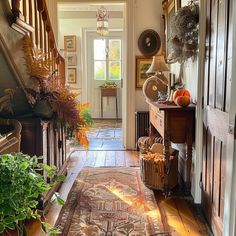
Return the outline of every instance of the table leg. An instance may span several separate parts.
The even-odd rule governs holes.
[[[117,95],[116,98],[116,118],[118,121],[118,104]]]
[[[192,145],[187,143],[186,152],[186,162],[185,169],[186,167],[185,173],[186,171],[186,176],[185,191],[186,195],[190,195],[191,191],[191,174],[192,158]]]
[[[103,97],[101,95],[101,117],[103,120]]]

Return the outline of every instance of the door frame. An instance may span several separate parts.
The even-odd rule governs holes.
[[[202,107],[204,92],[204,84],[205,62],[205,49],[206,27],[206,1],[204,0],[200,0],[199,5],[200,8],[199,13],[200,14],[199,19],[199,48],[198,61],[199,59],[198,68],[198,72],[197,95],[197,101],[198,101],[196,105],[196,124],[195,147],[195,161],[194,166],[195,174],[194,183],[191,185],[195,188],[193,189],[192,190],[192,194],[194,199],[194,203],[200,204],[201,202],[201,189],[200,184],[202,168],[202,164],[203,152],[202,154],[203,146],[203,107]]]
[[[123,67],[125,78],[123,79],[122,100],[122,121],[123,137],[123,141],[124,147],[128,150],[134,150],[135,148],[135,98],[135,85],[134,87],[135,81],[135,48],[134,39],[135,35],[134,28],[134,20],[135,0],[108,0],[110,1],[104,0],[94,0],[90,1],[94,3],[111,2],[120,3],[124,3],[124,30],[123,28],[124,35],[123,39],[124,45],[123,50],[124,59],[123,63],[124,67]],[[87,77],[86,67],[85,63],[87,58],[83,58],[82,63],[82,73]],[[82,81],[82,87],[87,90],[87,81]],[[86,42],[82,41],[83,45],[82,47],[84,51],[85,49]],[[86,101],[86,97],[82,96],[82,102]],[[87,32],[83,31],[82,33],[83,39],[86,33]],[[83,3],[83,0],[80,0],[76,2],[80,2]],[[129,63],[129,66],[126,64]]]
[[[233,41],[232,50],[233,50],[232,57],[232,67],[231,90],[230,100],[229,123],[229,131],[227,141],[228,139],[227,151],[226,174],[225,200],[224,211],[224,220],[223,235],[227,236],[228,235],[236,235],[236,227],[235,223],[236,219],[236,205],[235,201],[236,197],[236,140],[235,133],[236,105],[235,100],[236,102],[236,96],[235,92],[236,84],[236,67],[234,66],[236,62],[236,10],[235,12],[236,6],[236,2],[233,0],[231,0],[231,5],[230,9],[232,10],[232,43]]]
[[[198,75],[197,98],[196,117],[199,119],[196,119],[196,150],[195,173],[196,178],[194,180],[194,203],[201,203],[201,190],[200,186],[202,162],[203,132],[203,114],[202,103],[204,91],[204,81],[205,59],[205,48],[206,26],[206,0],[200,0],[200,18],[199,29],[200,27],[199,36],[199,62]],[[233,132],[229,132],[227,139],[227,150],[226,173],[226,177],[224,209],[223,230],[223,235],[236,235],[236,227],[235,223],[236,219],[236,205],[235,201],[236,197],[236,143],[235,138]],[[234,66],[236,62],[236,11],[233,11],[232,15],[233,33],[233,43],[232,47],[233,52],[232,59],[232,68],[231,91],[230,98],[229,123],[229,129],[235,130],[235,126],[236,104],[234,101],[236,101],[236,95],[234,90],[236,87],[236,78],[233,78],[233,75],[236,75],[236,67]],[[233,0],[231,0],[231,9],[236,9],[236,2]]]
[[[81,45],[82,51],[82,58],[81,62],[82,66],[82,72],[83,76],[82,81],[82,86],[81,86],[85,92],[82,92],[82,103],[84,103],[88,102],[89,98],[89,88],[91,81],[89,81],[89,77],[88,72],[90,69],[87,62],[88,62],[90,58],[89,54],[92,53],[88,51],[89,46],[87,44],[92,42],[90,41],[96,33],[96,28],[89,28],[83,27],[82,30],[82,47]],[[121,74],[121,78],[124,78],[124,59],[125,57],[123,47],[124,44],[123,29],[111,29],[108,31],[114,33],[118,31],[120,35],[112,35],[112,37],[121,39],[121,45],[122,51],[121,56],[122,54],[121,61],[121,69],[122,67]],[[119,81],[115,81],[113,82],[118,82],[118,85],[122,83],[120,79]],[[118,92],[120,97],[121,99],[122,93],[122,92]],[[101,80],[100,82],[104,83],[105,81]],[[119,107],[120,102],[119,100],[118,107]],[[107,37],[110,37],[110,33],[109,36]],[[97,37],[100,38],[102,37]],[[121,113],[122,115],[122,110]]]

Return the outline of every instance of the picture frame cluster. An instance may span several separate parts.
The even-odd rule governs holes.
[[[66,82],[69,84],[76,84],[77,82],[77,39],[76,35],[65,35],[64,38],[64,49],[67,53],[66,59],[67,61],[67,69],[68,73],[67,80]]]

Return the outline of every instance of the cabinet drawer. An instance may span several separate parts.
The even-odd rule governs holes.
[[[150,107],[150,121],[152,124],[156,129],[163,138],[164,136],[164,112],[153,108],[154,107]]]

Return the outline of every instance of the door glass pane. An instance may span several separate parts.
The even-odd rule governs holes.
[[[113,40],[109,40],[109,59],[112,60],[120,60],[121,58],[121,40],[115,39],[111,39]]]
[[[109,62],[109,80],[120,80],[121,78],[121,65],[120,61],[111,61],[113,62]]]
[[[106,58],[106,41],[102,39],[95,39],[94,42],[94,60],[105,60]]]
[[[95,61],[94,64],[94,79],[97,80],[106,80],[106,62],[104,61]]]

